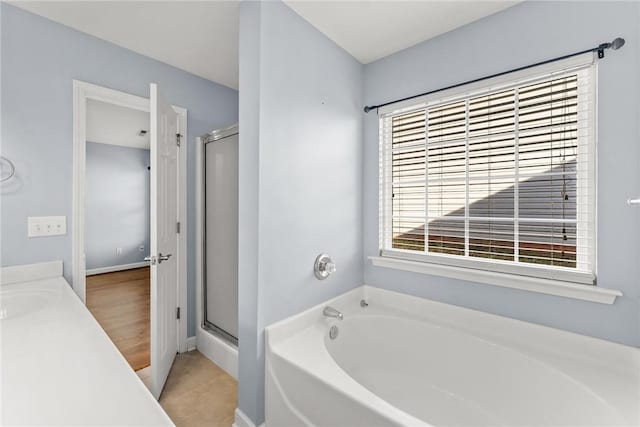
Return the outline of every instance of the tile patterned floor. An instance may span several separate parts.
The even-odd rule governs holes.
[[[160,399],[160,404],[178,427],[195,427],[199,426],[222,427],[230,427],[233,422],[235,409],[237,405],[237,381],[196,350],[177,355]],[[141,378],[146,374],[142,371]]]

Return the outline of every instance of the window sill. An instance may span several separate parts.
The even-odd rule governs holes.
[[[373,256],[369,257],[374,266],[389,268],[462,280],[540,293],[587,301],[605,304],[613,304],[616,298],[623,295],[622,291],[602,288],[591,285],[585,285],[562,281],[538,278],[459,267],[386,257]]]

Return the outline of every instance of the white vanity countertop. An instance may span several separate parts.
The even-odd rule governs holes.
[[[147,426],[174,425],[169,418],[65,280],[61,276],[0,285],[0,425],[58,425]]]

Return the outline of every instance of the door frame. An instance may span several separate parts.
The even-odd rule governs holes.
[[[95,100],[150,113],[150,99],[74,79],[73,84],[73,175],[72,195],[73,199],[72,210],[72,287],[82,302],[86,306],[86,270],[85,247],[86,216],[85,207],[86,173],[86,125],[88,100]],[[180,319],[177,319],[178,341],[176,345],[179,352],[187,352],[187,332],[188,316],[187,293],[187,179],[187,109],[172,105],[178,116],[178,130],[184,136],[179,147],[178,177],[178,216],[181,228],[178,237],[178,253],[176,257],[178,268],[177,299],[180,309]]]

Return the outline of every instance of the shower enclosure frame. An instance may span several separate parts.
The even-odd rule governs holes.
[[[195,181],[196,189],[196,221],[195,225],[196,243],[195,252],[196,274],[196,346],[201,353],[237,380],[238,376],[238,346],[229,341],[221,335],[205,327],[203,323],[205,306],[202,289],[204,284],[203,272],[205,235],[204,230],[205,215],[204,192],[204,176],[203,172],[205,159],[204,152],[204,142],[211,134],[209,133],[196,138],[196,177]]]
[[[198,138],[199,156],[198,167],[199,165],[199,171],[197,180],[200,185],[198,192],[199,197],[198,210],[199,215],[198,224],[200,228],[199,234],[200,240],[198,245],[199,249],[198,264],[199,284],[197,292],[200,299],[198,303],[198,307],[200,315],[197,319],[200,327],[236,347],[238,344],[238,338],[211,322],[207,318],[207,254],[206,235],[207,231],[206,218],[206,179],[207,175],[206,168],[206,144],[215,143],[229,137],[239,134],[239,128],[237,124],[229,127],[211,132]]]

